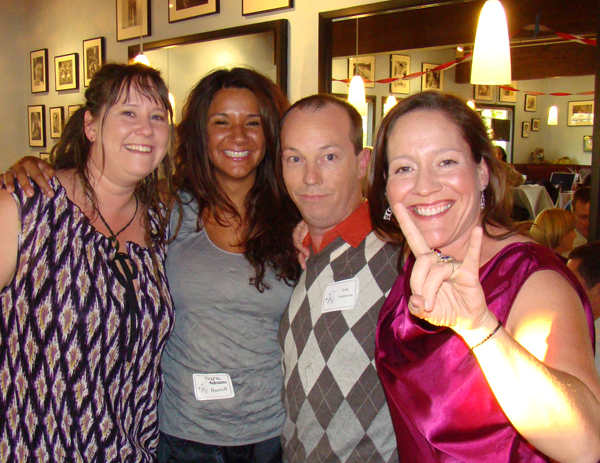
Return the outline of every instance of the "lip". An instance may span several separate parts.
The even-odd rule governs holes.
[[[321,194],[323,195],[313,194],[300,194],[302,195],[298,195],[303,201],[308,202],[316,202],[321,200],[325,198],[327,195]]]
[[[425,204],[418,204],[407,207],[412,213],[412,215],[422,220],[431,220],[436,219],[446,214],[450,210],[454,203],[454,201],[445,200],[433,203]]]
[[[128,151],[143,154],[149,154],[153,151],[153,147],[148,145],[140,144],[126,144],[125,147]]]

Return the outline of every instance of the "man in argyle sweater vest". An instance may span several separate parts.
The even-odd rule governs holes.
[[[310,257],[280,325],[279,338],[283,353],[284,383],[283,398],[287,413],[282,438],[285,462],[398,462],[398,457],[393,429],[383,390],[376,372],[374,360],[375,334],[379,311],[397,276],[398,251],[377,237],[373,231],[367,205],[362,196],[361,179],[365,176],[370,153],[368,149],[362,149],[362,120],[356,110],[346,102],[328,95],[316,95],[299,101],[287,112],[282,126],[280,166],[287,190],[309,227],[304,243],[310,250]]]

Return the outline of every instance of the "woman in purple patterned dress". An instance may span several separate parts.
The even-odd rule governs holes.
[[[510,220],[510,208],[504,196],[505,180],[480,117],[459,98],[437,92],[424,92],[405,99],[390,111],[382,123],[375,147],[369,199],[373,222],[381,234],[408,244],[403,271],[380,312],[377,336],[376,363],[385,389],[397,437],[399,454],[404,462],[520,462],[569,461],[596,462],[600,457],[600,382],[593,363],[593,327],[589,302],[573,274],[547,249],[520,235]]]
[[[157,187],[159,168],[169,173],[167,150],[170,139],[172,112],[165,83],[157,70],[141,65],[107,64],[95,74],[85,94],[86,102],[70,119],[54,151],[56,175],[50,182],[55,197],[49,198],[36,187],[34,196],[28,198],[18,185],[13,194],[0,190],[0,289],[0,461],[51,461],[154,462],[158,438],[157,403],[162,387],[160,355],[172,328],[173,311],[164,269],[167,216],[160,206]]]

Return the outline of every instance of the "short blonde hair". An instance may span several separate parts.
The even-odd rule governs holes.
[[[537,216],[530,231],[530,236],[539,243],[553,250],[558,247],[560,242],[563,237],[575,229],[576,224],[576,220],[573,214],[569,211],[557,208],[553,208],[544,210]]]

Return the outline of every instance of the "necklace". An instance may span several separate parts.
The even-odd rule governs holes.
[[[132,217],[129,221],[119,232],[115,233],[113,231],[104,218],[98,208],[95,208],[98,215],[103,223],[111,234],[111,236],[107,238],[112,243],[114,247],[117,252],[119,251],[119,243],[117,239],[118,236],[131,225],[138,211],[139,202],[138,201],[137,195],[134,195],[135,200],[136,204],[135,211]]]

